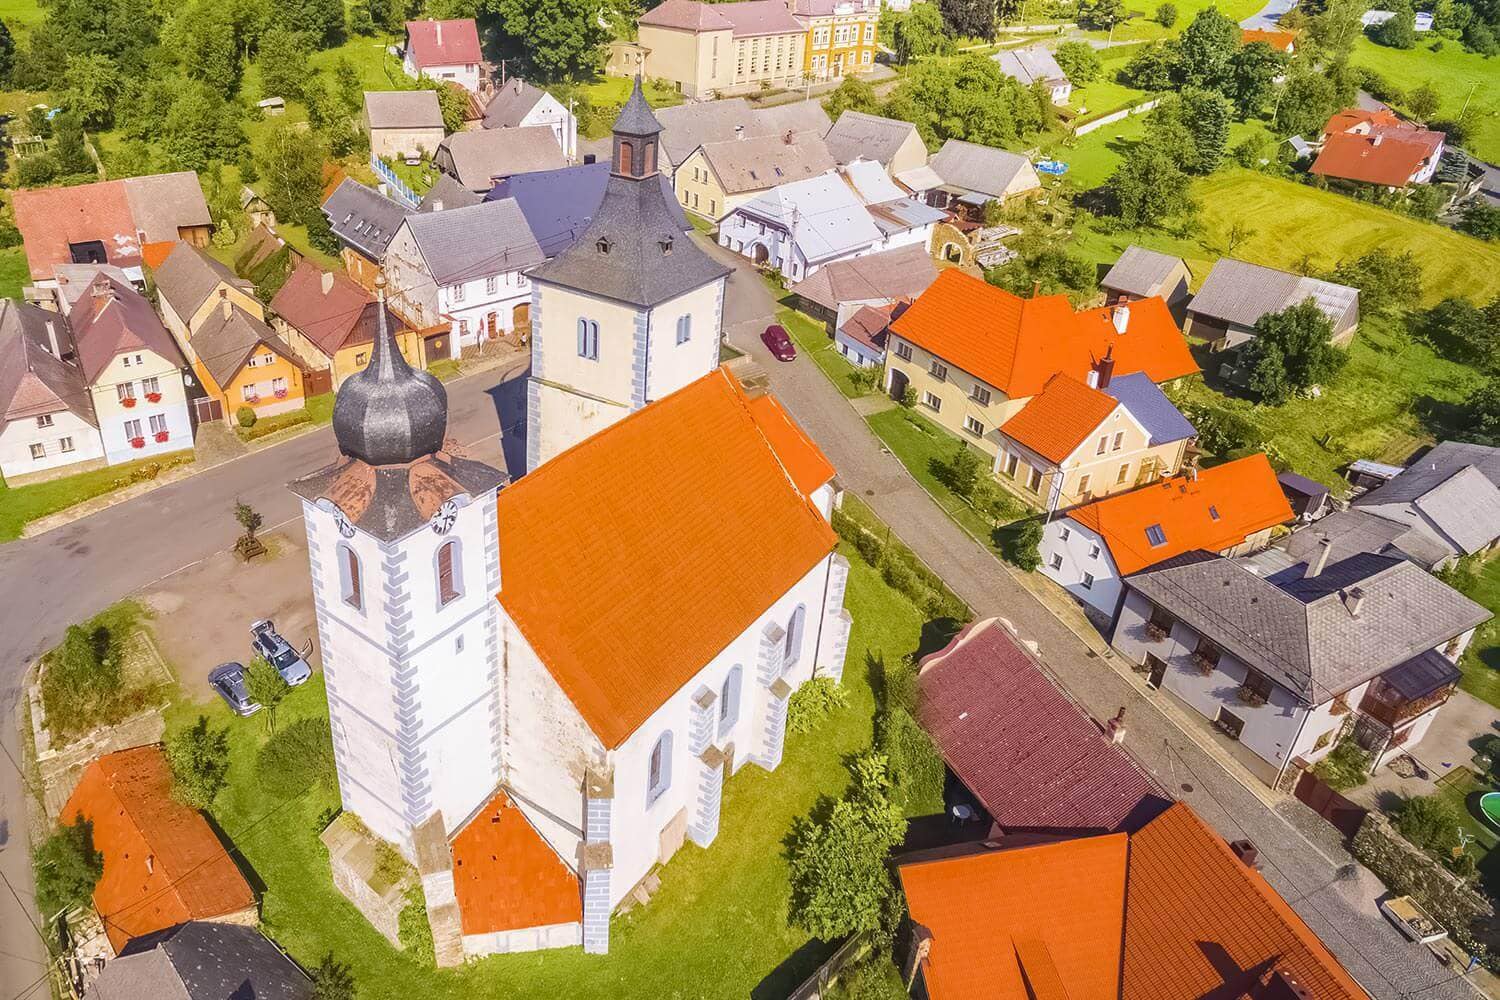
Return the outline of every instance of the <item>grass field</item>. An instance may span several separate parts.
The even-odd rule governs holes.
[[[1460,663],[1463,675],[1459,686],[1476,697],[1500,708],[1500,619],[1493,618],[1480,627]],[[1478,573],[1470,579],[1459,582],[1460,589],[1471,599],[1495,612],[1500,613],[1500,558],[1492,558],[1481,566]]]
[[[43,20],[44,12],[35,0],[0,0],[0,18],[14,33],[17,29],[28,28]]]
[[[1198,13],[1211,7],[1216,7],[1229,18],[1238,22],[1257,12],[1264,4],[1263,0],[1172,0],[1178,11],[1178,17],[1171,29],[1165,29],[1152,19],[1159,4],[1153,0],[1131,0],[1125,7],[1130,19],[1116,27],[1112,36],[1114,40],[1153,40],[1181,34]],[[1109,31],[1092,31],[1084,33],[1089,37],[1104,38],[1110,37]]]
[[[128,485],[131,474],[141,468],[157,463],[164,468],[192,461],[191,452],[110,466],[56,479],[14,487],[0,483],[0,543],[19,538],[23,527],[32,521]]]
[[[802,313],[787,307],[777,309],[777,320],[787,331],[795,343],[798,351],[810,357],[844,396],[852,398],[867,394],[854,382],[853,376],[859,370],[840,354],[834,342],[828,335],[824,324]]]
[[[265,888],[262,910],[265,930],[305,966],[314,966],[328,952],[352,966],[362,1000],[439,1000],[522,996],[586,998],[620,997],[785,996],[827,956],[829,948],[787,923],[789,885],[782,844],[793,819],[808,812],[822,796],[840,794],[848,782],[844,759],[870,744],[875,703],[867,664],[873,659],[893,662],[919,647],[924,621],[916,609],[852,553],[846,604],[855,621],[844,679],[850,702],[809,735],[789,734],[784,761],[774,774],[747,767],[725,785],[720,835],[707,851],[688,843],[661,872],[661,887],[649,905],[613,920],[609,959],[586,956],[577,948],[487,958],[444,973],[424,969],[394,950],[332,886],[326,852],[315,838],[337,796],[319,788],[292,800],[274,800],[255,780],[254,757],[266,737],[262,718],[234,719],[222,704],[175,706],[168,723],[173,730],[193,722],[201,710],[217,725],[231,727],[231,781],[212,810],[214,818]],[[327,712],[320,674],[291,694],[278,711],[278,725]]]
[[[0,250],[0,298],[8,298],[17,299],[21,297],[23,287],[30,282],[29,267],[22,247],[17,246]]]
[[[1445,39],[1439,52],[1431,51],[1432,41],[1422,40],[1414,49],[1402,50],[1380,46],[1363,37],[1357,41],[1351,61],[1375,71],[1404,92],[1409,92],[1424,84],[1431,84],[1441,96],[1438,118],[1454,118],[1468,99],[1475,114],[1473,131],[1464,146],[1473,154],[1492,161],[1500,159],[1500,61],[1465,51],[1459,43]]]
[[[1089,189],[1105,183],[1131,149],[1144,135],[1147,115],[1139,114],[1104,126],[1076,139],[1064,135],[1042,146],[1043,152],[1070,165],[1066,177],[1081,189]],[[1233,122],[1230,128],[1229,149],[1233,147],[1258,128],[1255,123]],[[1128,100],[1121,103],[1133,105],[1146,98],[1145,93],[1114,85],[1119,91],[1138,95],[1139,100]],[[1119,110],[1100,105],[1099,111]]]

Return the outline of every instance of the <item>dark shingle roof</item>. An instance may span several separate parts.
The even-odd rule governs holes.
[[[663,129],[660,142],[667,161],[675,165],[686,159],[700,144],[736,138],[736,126],[742,127],[746,137],[812,130],[825,135],[832,123],[818,101],[803,101],[766,108],[753,108],[743,97],[684,105],[656,110],[655,114]]]
[[[168,256],[154,272],[153,277],[160,297],[170,304],[180,319],[186,323],[221,282],[254,295],[254,283],[239,277],[227,266],[198,249],[184,242],[178,242]]]
[[[488,191],[495,179],[534,171],[555,169],[566,165],[566,160],[551,128],[547,126],[526,126],[513,129],[470,131],[454,133],[443,140],[433,160],[439,169],[456,177],[460,184],[476,192]]]
[[[1144,297],[1162,294],[1164,290],[1162,286],[1176,268],[1184,264],[1180,258],[1150,250],[1131,244],[1125,250],[1100,283],[1102,287]]]
[[[366,119],[370,128],[443,129],[444,123],[436,91],[423,89],[406,91],[365,91],[363,96]]]
[[[161,322],[148,300],[132,288],[102,274],[94,279],[88,291],[75,302],[68,317],[84,376],[92,383],[119,352],[130,350],[149,350],[180,368],[186,364],[176,343]]]
[[[514,176],[497,183],[485,200],[512,198],[516,202],[545,255],[550,259],[568,248],[590,224],[600,207],[610,175],[610,164],[604,161]],[[692,228],[675,197],[670,180],[664,175],[657,175],[663,198],[668,204],[680,230],[686,232]]]
[[[612,131],[618,134],[633,136],[656,136],[662,131],[662,127],[644,96],[640,76],[636,75],[630,97],[622,108],[613,125]]]
[[[1383,515],[1397,517],[1411,525],[1413,530],[1429,536],[1432,542],[1459,554],[1479,551],[1500,535],[1500,449],[1462,442],[1442,442],[1387,483],[1355,500],[1357,507],[1380,508]]]
[[[423,213],[477,205],[487,199],[464,187],[456,180],[447,174],[440,173],[431,188],[426,193],[417,211]]]
[[[322,209],[336,238],[377,263],[382,260],[391,240],[408,211],[404,206],[347,177],[325,201]]]
[[[306,1000],[312,995],[312,984],[302,970],[254,928],[216,922],[192,921],[168,930],[132,940],[119,957],[107,964],[89,991],[86,1000],[141,1000],[145,998],[200,1000]]]
[[[1148,432],[1151,446],[1197,437],[1197,430],[1175,407],[1151,378],[1143,372],[1116,377],[1101,391],[1123,404],[1130,413]]]
[[[861,156],[888,166],[898,150],[917,129],[911,123],[846,109],[825,136],[827,147],[839,163],[849,163]]]
[[[546,96],[546,92],[517,77],[508,81],[496,91],[485,111],[483,122],[486,129],[518,127],[530,111]]]
[[[529,267],[545,259],[517,204],[509,198],[464,207],[408,216],[405,223],[417,243],[431,275],[440,284],[450,284],[475,278]]]
[[[67,409],[91,425],[98,426],[83,374],[77,365],[62,361],[50,353],[51,340],[46,325],[52,323],[60,352],[69,350],[70,334],[62,316],[39,307],[0,298],[0,421],[30,418]]]
[[[226,309],[215,309],[206,319],[193,338],[191,346],[221,389],[225,388],[240,370],[249,356],[262,345],[296,364],[295,356],[267,324],[234,305]]]

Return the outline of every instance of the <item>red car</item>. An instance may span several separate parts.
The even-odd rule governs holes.
[[[774,324],[767,327],[761,337],[764,344],[779,361],[790,362],[796,358],[796,350],[788,334],[782,326]]]

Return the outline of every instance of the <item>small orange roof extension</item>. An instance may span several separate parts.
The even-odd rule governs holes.
[[[607,748],[617,747],[669,698],[830,553],[837,541],[828,523],[793,482],[807,456],[785,457],[754,418],[750,401],[734,377],[721,368],[632,414],[554,458],[501,492],[497,506],[501,535],[501,605],[591,729]]]
[[[809,495],[835,477],[835,468],[817,445],[790,417],[776,398],[768,394],[748,400],[750,413],[799,490]]]
[[[1182,475],[1071,509],[1066,516],[1103,536],[1120,575],[1128,575],[1193,549],[1217,552],[1237,544],[1250,534],[1292,520],[1293,514],[1266,455],[1256,454],[1201,471],[1195,480]],[[1148,538],[1147,528],[1159,526],[1166,541],[1154,547]]]
[[[1126,902],[1122,1000],[1180,1000],[1185,997],[1245,998],[1273,969],[1288,973],[1318,1000],[1368,1000],[1368,996],[1312,931],[1260,874],[1242,863],[1216,833],[1186,805],[1178,802],[1131,837],[1128,893]],[[1240,974],[1229,971],[1226,958]]]
[[[1061,371],[1083,380],[1092,364],[1112,349],[1116,376],[1145,371],[1158,384],[1199,370],[1165,302],[1159,296],[1129,303],[1125,333],[1114,326],[1114,306],[1074,313],[1065,295],[1051,295],[1025,299],[955,269],[947,269],[890,327],[895,333],[1015,399],[1037,395],[1053,375]]]
[[[582,918],[581,891],[578,878],[503,791],[499,791],[461,830],[452,843],[454,886],[463,934],[470,935],[579,922]]]
[[[1281,52],[1290,52],[1294,48],[1299,32],[1290,30],[1242,29],[1242,44],[1247,45],[1259,42],[1265,43],[1274,50]]]
[[[166,259],[181,241],[172,240],[143,244],[141,249],[142,263],[148,268],[152,270],[158,269]]]
[[[89,765],[61,813],[62,822],[73,823],[78,815],[92,822],[94,845],[104,856],[104,873],[92,896],[111,943],[118,952],[128,940],[191,920],[216,918],[255,907],[252,890],[201,813],[171,798],[171,776],[160,746],[142,746],[105,755]]]
[[[1122,404],[1112,397],[1066,374],[1057,374],[1049,380],[1041,393],[1032,398],[1000,428],[1001,433],[1053,463],[1062,463]]]
[[[923,972],[932,1000],[1054,1000],[1117,997],[1125,903],[1127,836],[1122,833],[902,865],[898,871],[913,921],[930,930],[933,942]]]

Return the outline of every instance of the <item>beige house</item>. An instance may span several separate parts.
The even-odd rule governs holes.
[[[776,186],[832,172],[837,166],[822,137],[813,132],[788,133],[703,144],[679,166],[673,178],[677,198],[686,211],[716,221],[761,193]]]
[[[225,265],[201,250],[184,242],[179,242],[152,275],[157,294],[159,309],[163,322],[186,357],[193,357],[189,342],[224,300],[259,319],[264,319],[264,308],[255,294],[253,283],[236,275]]]
[[[364,123],[370,139],[371,155],[385,159],[401,159],[407,157],[433,154],[445,138],[444,124],[436,91],[423,90],[364,92]]]
[[[1190,296],[1191,273],[1185,262],[1179,257],[1150,250],[1134,245],[1129,245],[1099,284],[1112,304],[1160,296],[1175,310],[1185,304]]]
[[[838,164],[846,165],[858,159],[865,159],[880,163],[893,178],[899,173],[925,166],[928,160],[928,151],[915,124],[852,110],[845,110],[824,137],[827,146]]]
[[[668,0],[639,17],[638,42],[610,62],[611,71],[625,73],[644,72],[645,76],[669,80],[684,94],[695,99],[773,87],[793,86],[802,81],[807,31],[782,0],[746,0],[712,5],[691,0]]]

